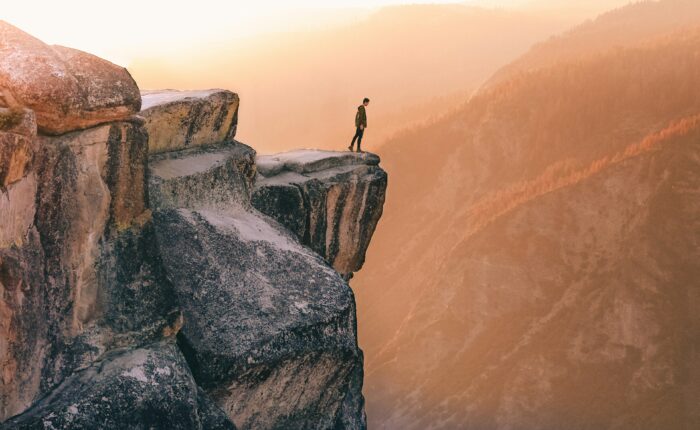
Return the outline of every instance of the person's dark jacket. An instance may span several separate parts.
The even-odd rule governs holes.
[[[361,125],[362,126],[367,129],[367,119],[365,107],[364,105],[359,105],[357,113],[355,119],[355,124],[358,129]]]

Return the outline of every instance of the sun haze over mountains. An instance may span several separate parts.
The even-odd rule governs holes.
[[[700,3],[666,1],[628,6],[540,44],[501,71],[464,106],[429,125],[410,129],[390,140],[381,150],[392,182],[376,243],[370,249],[367,266],[352,282],[357,293],[361,343],[365,346],[367,411],[371,427],[381,428],[693,428],[700,419],[692,405],[700,398],[696,353],[699,321],[687,304],[699,300],[697,259],[699,246],[696,196],[699,185],[700,99]]]
[[[125,65],[142,90],[224,88],[235,92],[236,115],[227,110],[236,139],[251,146],[259,155],[302,148],[345,151],[355,130],[355,112],[364,97],[370,97],[363,149],[380,155],[388,188],[374,199],[343,169],[379,169],[377,156],[357,154],[368,166],[348,165],[348,152],[334,153],[332,161],[316,159],[317,154],[259,157],[256,165],[245,172],[256,194],[268,193],[278,220],[297,223],[303,244],[328,251],[370,224],[374,231],[361,272],[343,271],[340,287],[352,286],[348,308],[357,308],[357,339],[365,354],[352,381],[364,396],[352,400],[370,429],[700,429],[700,160],[700,0],[490,0],[423,2],[392,0],[287,2],[263,0],[250,5],[202,0],[197,7],[125,0],[127,5],[145,4],[133,31],[118,37],[98,19],[86,27],[96,34],[93,41],[45,18],[33,22],[53,44],[77,40]],[[316,216],[338,226],[331,237],[304,227],[319,224]],[[303,302],[290,312],[302,326],[313,303]],[[14,18],[31,22],[29,2]],[[255,392],[274,403],[275,390]],[[329,162],[334,176],[314,169]],[[295,196],[273,195],[277,185]],[[356,205],[332,206],[352,196]],[[112,19],[128,19],[121,8]],[[250,226],[247,239],[260,233]],[[342,183],[342,191],[324,189]],[[374,212],[371,223],[361,212]],[[86,1],[66,3],[87,8]],[[191,291],[188,279],[177,279]],[[251,285],[266,284],[260,276]]]
[[[354,111],[364,97],[369,96],[373,101],[367,141],[377,144],[401,126],[439,114],[444,106],[463,102],[478,85],[499,67],[526,50],[532,43],[565,26],[558,20],[500,10],[488,10],[460,5],[410,5],[384,8],[355,24],[327,30],[257,37],[245,44],[233,43],[202,49],[187,56],[179,54],[177,58],[135,60],[129,68],[142,87],[194,88],[204,86],[235,87],[245,101],[241,111],[240,138],[255,141],[258,150],[267,151],[318,145],[325,148],[338,148],[351,137]]]

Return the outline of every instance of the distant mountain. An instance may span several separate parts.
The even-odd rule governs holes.
[[[262,152],[300,147],[345,148],[353,134],[355,109],[364,97],[371,97],[366,145],[375,148],[383,140],[407,124],[424,121],[436,114],[465,102],[473,91],[496,70],[523,53],[535,42],[572,24],[570,19],[544,18],[531,14],[483,9],[461,5],[411,5],[386,8],[355,24],[319,31],[271,35],[248,40],[227,41],[211,46],[202,46],[199,52],[179,52],[176,58],[150,58],[137,61],[128,67],[142,88],[230,88],[240,94],[242,100],[240,138]]]
[[[543,42],[537,44],[524,55],[512,63],[503,68],[488,81],[486,88],[508,79],[516,74],[562,62],[574,61],[603,51],[636,45],[644,41],[697,25],[700,20],[700,2],[696,0],[662,0],[660,1],[643,1],[610,11],[591,21],[586,22],[561,35],[554,36]]]
[[[365,394],[370,427],[416,429],[445,428],[557,429],[610,428],[698,428],[700,420],[696,405],[700,399],[700,319],[693,308],[700,300],[700,120],[700,29],[690,29],[655,40],[610,50],[604,45],[598,50],[516,73],[482,91],[460,110],[425,127],[418,127],[392,139],[381,152],[391,182],[383,216],[363,270],[352,282],[358,301],[360,343],[366,354]]]

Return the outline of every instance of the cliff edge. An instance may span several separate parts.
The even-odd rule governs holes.
[[[358,348],[354,296],[346,281],[360,266],[381,213],[388,179],[375,155],[309,151],[258,157],[253,149],[234,140],[238,119],[239,96],[227,90],[140,92],[126,70],[96,57],[66,48],[49,46],[6,23],[0,24],[0,81],[0,364],[0,428],[157,428],[167,429],[300,428],[365,429],[362,351]],[[27,68],[35,60],[47,67]]]

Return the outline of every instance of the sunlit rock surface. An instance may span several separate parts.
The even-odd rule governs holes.
[[[232,141],[235,136],[237,126],[239,99],[238,95],[229,91],[213,89],[214,90],[190,91],[162,90],[156,91],[146,91],[142,92],[143,102],[141,114],[146,120],[146,125],[149,135],[149,150],[151,154],[199,146]]]
[[[58,46],[50,46],[4,21],[0,21],[0,92],[7,93],[4,100],[0,100],[0,107],[6,107],[15,102],[34,111],[40,132],[51,134],[60,134],[78,129],[83,129],[102,123],[125,119],[139,111],[141,103],[141,97],[137,86],[127,70],[98,57],[74,49]],[[15,101],[8,101],[10,97]]]
[[[179,323],[179,314],[172,295],[155,258],[153,232],[145,198],[145,179],[147,136],[139,123],[123,122],[104,125],[55,137],[40,136],[34,140],[38,149],[30,175],[11,186],[5,195],[0,195],[0,211],[14,211],[16,222],[2,225],[2,238],[9,232],[15,235],[0,248],[0,285],[4,292],[0,306],[4,310],[1,330],[4,346],[0,351],[0,359],[3,364],[3,383],[0,393],[3,418],[19,412],[42,395],[47,393],[76,370],[87,365],[111,348],[144,343],[161,337]]]
[[[253,192],[253,205],[262,212],[274,218],[295,234],[301,242],[320,254],[340,273],[347,277],[362,267],[368,245],[382,212],[387,184],[387,175],[379,166],[379,157],[370,153],[364,153],[303,150],[268,156],[259,156],[257,160],[260,175]]]

